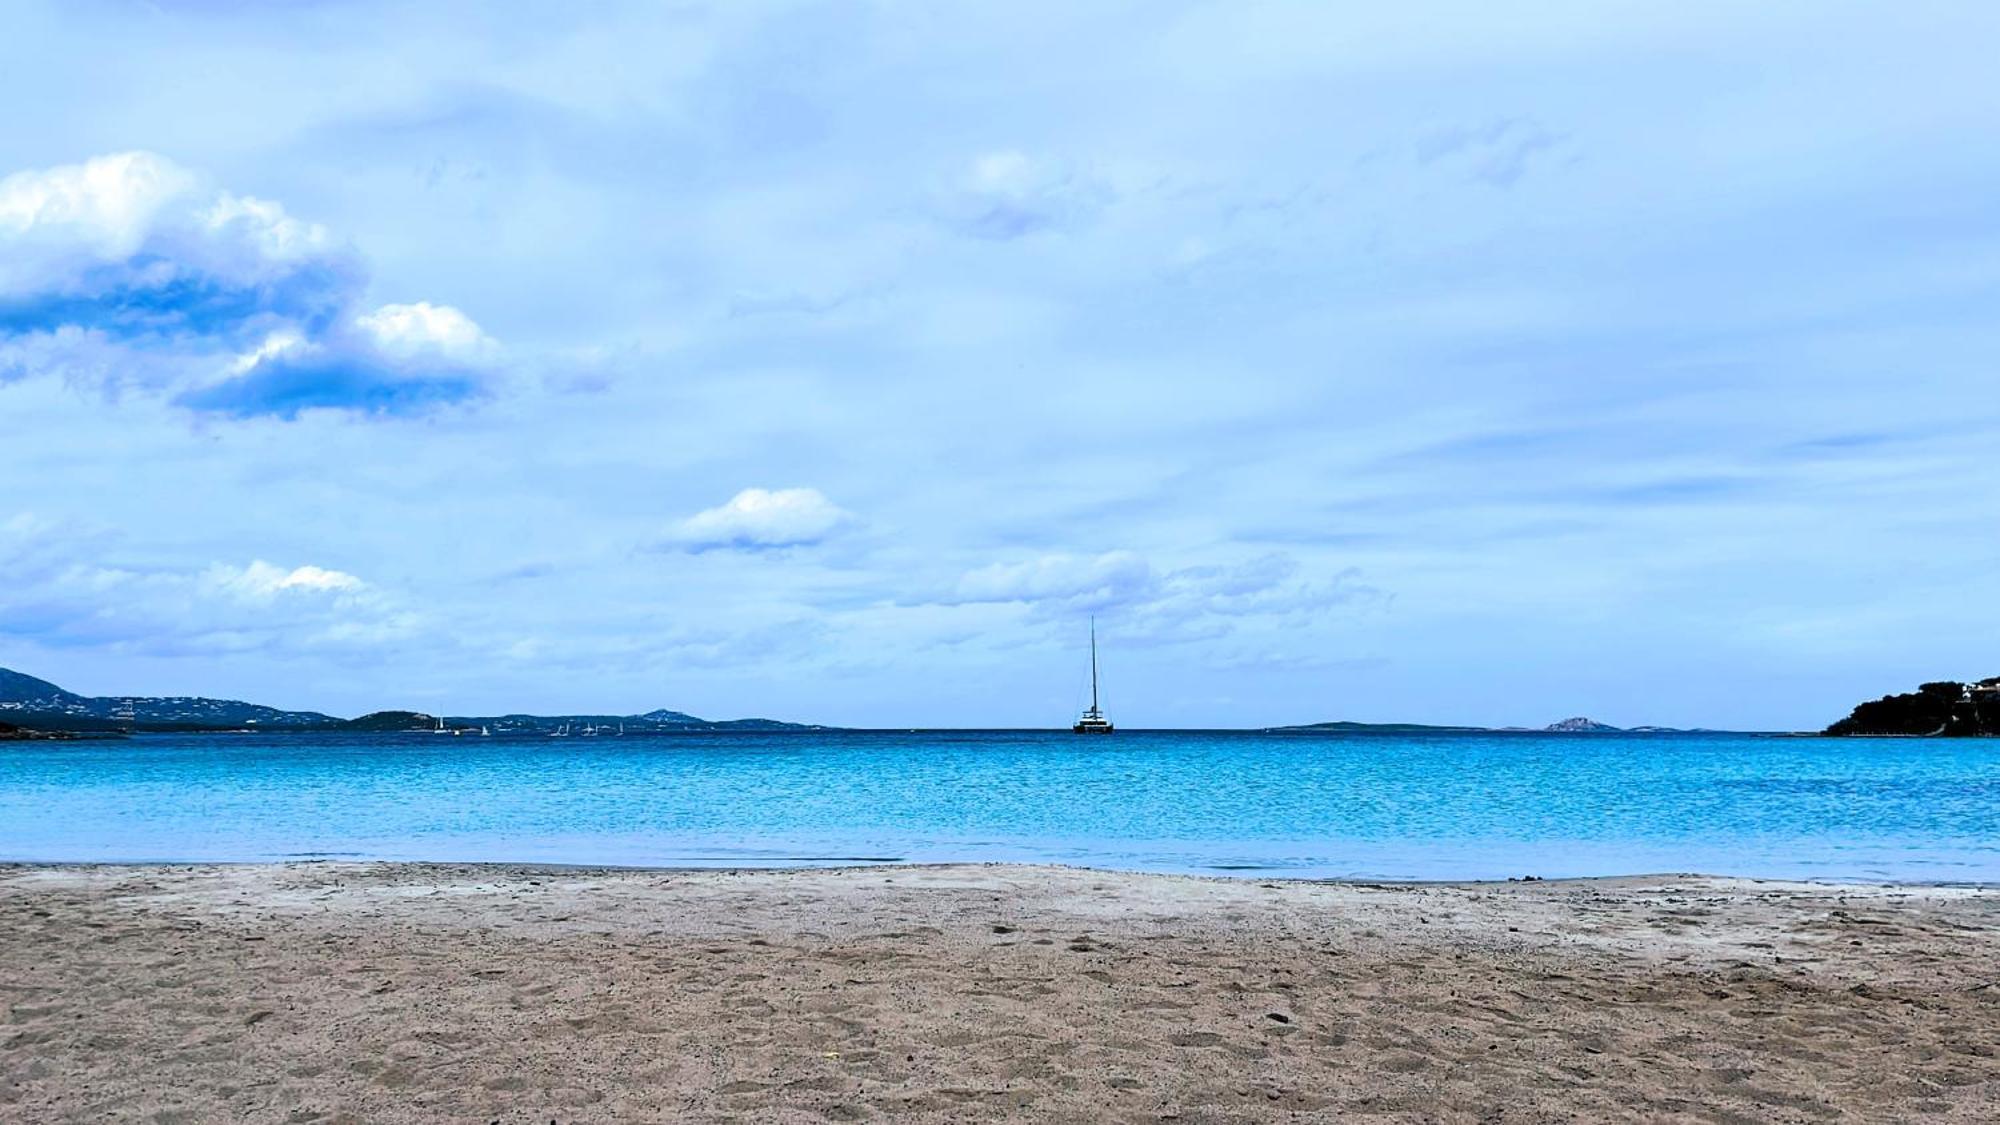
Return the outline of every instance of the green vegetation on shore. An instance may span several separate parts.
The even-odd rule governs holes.
[[[2000,735],[2000,677],[1991,677],[1976,682],[1936,681],[1923,684],[1914,692],[1887,696],[1857,705],[1849,715],[1826,728],[1825,734],[1839,736],[1922,736],[1963,737]]]

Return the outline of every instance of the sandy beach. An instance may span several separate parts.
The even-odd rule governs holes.
[[[1461,885],[1279,883],[1001,866],[739,872],[606,871],[499,866],[310,863],[283,866],[0,867],[0,1119],[11,1121],[494,1122],[970,1120],[1855,1121],[2000,1120],[2000,891],[1961,888],[1849,887],[1683,877]]]

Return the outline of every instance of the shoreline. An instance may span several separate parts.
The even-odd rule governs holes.
[[[1288,885],[1369,888],[1447,888],[1470,889],[1521,886],[1567,887],[1686,880],[1760,887],[1926,889],[2000,892],[2000,880],[1904,880],[1865,878],[1807,878],[1722,874],[1694,871],[1657,871],[1575,876],[1525,876],[1484,879],[1440,879],[1283,875],[1282,869],[1246,868],[1217,872],[1138,869],[1032,860],[946,860],[936,861],[864,860],[804,861],[793,863],[711,865],[585,863],[481,859],[404,859],[341,855],[270,859],[0,860],[0,878],[11,870],[85,870],[174,871],[204,868],[297,868],[342,866],[489,870],[499,873],[750,875],[776,873],[848,873],[884,871],[1043,870],[1120,877],[1237,883],[1270,882]]]
[[[303,861],[283,864],[0,865],[0,960],[7,1027],[0,1041],[0,1116],[25,1120],[578,1121],[1075,1120],[1238,1122],[1368,1115],[1387,1120],[1627,1120],[1992,1120],[2000,1116],[2000,891],[1984,888],[1835,885],[1668,875],[1449,884],[1256,880],[1004,864],[737,870]]]

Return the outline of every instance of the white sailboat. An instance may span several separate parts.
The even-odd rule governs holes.
[[[1072,731],[1079,734],[1108,734],[1114,731],[1114,726],[1104,715],[1099,704],[1098,665],[1093,616],[1090,626],[1090,636],[1092,687],[1091,705],[1073,726]]]

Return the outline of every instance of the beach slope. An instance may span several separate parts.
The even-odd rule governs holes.
[[[1365,886],[1208,879],[1001,866],[700,873],[405,864],[298,864],[282,866],[0,868],[0,1119],[24,1121],[565,1122],[645,1120],[1083,1120],[1216,1122],[1336,1119],[1512,1122],[1630,1120],[1769,1121],[2000,1120],[2000,893],[1981,889],[1841,887],[1681,877],[1487,885]]]

